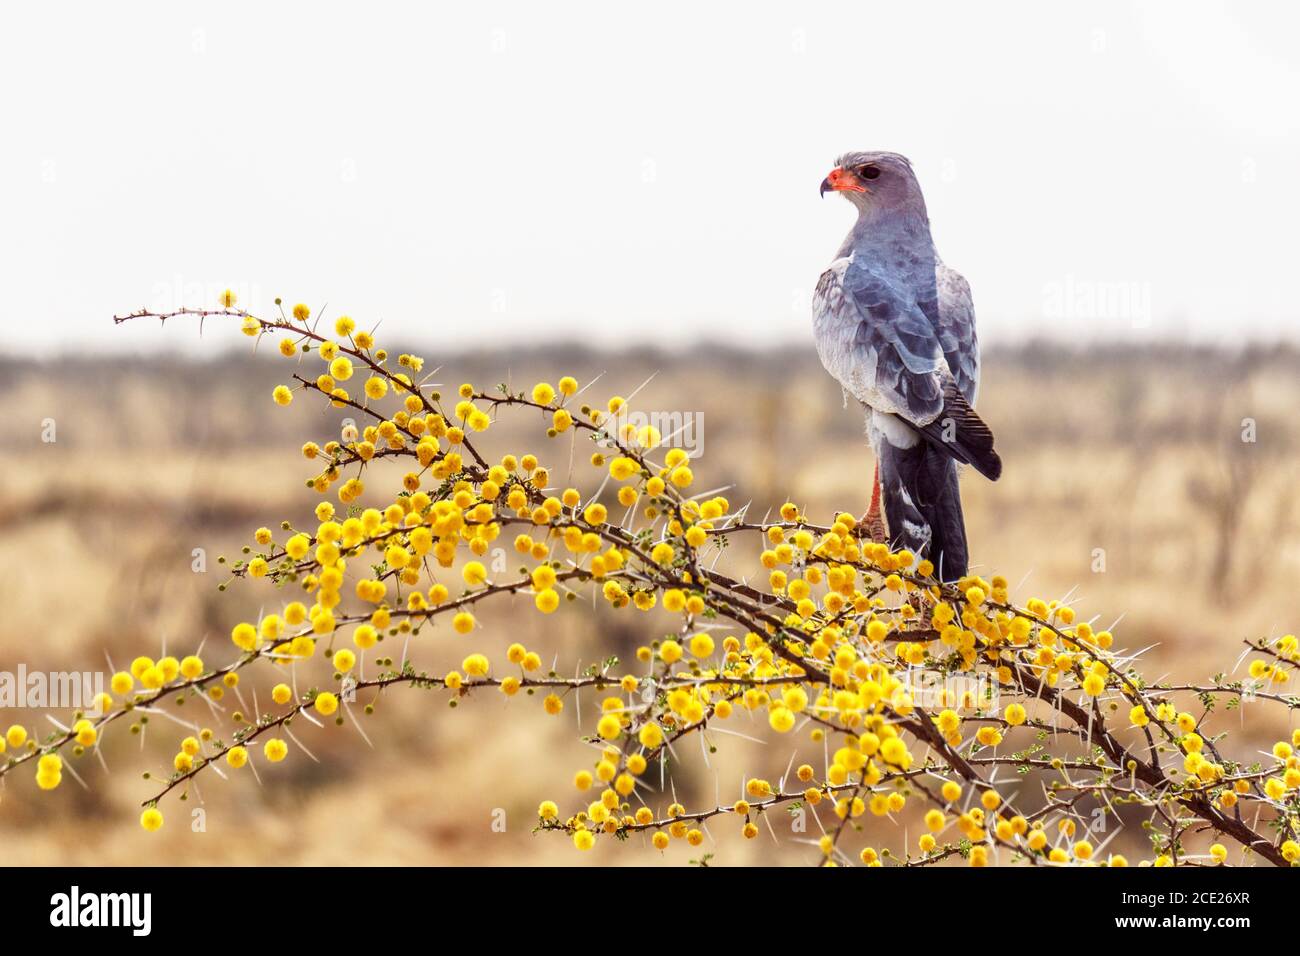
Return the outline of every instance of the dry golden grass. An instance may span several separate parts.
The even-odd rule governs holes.
[[[1168,350],[1066,352],[1034,348],[988,356],[980,408],[997,433],[1006,476],[994,485],[971,473],[962,479],[974,561],[982,572],[1005,574],[1019,597],[1074,595],[1083,618],[1116,627],[1120,647],[1147,647],[1145,672],[1198,681],[1238,660],[1243,637],[1272,636],[1300,627],[1300,514],[1295,463],[1300,441],[1300,357],[1289,352],[1235,356]],[[270,388],[287,376],[282,363],[241,354],[205,364],[166,359],[28,363],[0,360],[0,444],[5,450],[0,507],[0,669],[74,670],[124,663],[139,652],[189,652],[204,638],[220,658],[228,649],[229,626],[273,601],[262,585],[242,583],[219,595],[220,569],[192,573],[191,550],[235,555],[256,526],[290,516],[305,519],[317,497],[301,483],[309,471],[295,452],[305,437],[337,438],[340,418],[299,401],[285,411],[271,405]],[[477,694],[454,712],[418,691],[390,691],[367,726],[374,750],[351,728],[306,733],[319,765],[298,755],[262,780],[201,781],[207,832],[190,832],[175,802],[162,840],[135,825],[138,802],[152,792],[139,771],[164,769],[180,727],[154,719],[143,745],[120,730],[104,742],[110,782],[85,791],[73,781],[46,795],[19,774],[0,791],[0,857],[10,864],[209,863],[646,863],[661,859],[649,850],[601,845],[593,857],[576,855],[566,840],[531,833],[538,800],[568,794],[573,770],[588,759],[572,708],[542,724],[538,702]],[[569,372],[584,382],[603,372],[594,395],[626,394],[655,372],[635,407],[704,413],[704,453],[696,468],[699,490],[719,488],[760,516],[789,497],[815,515],[866,506],[872,465],[857,408],[847,407],[809,349],[801,353],[578,354],[565,350],[443,358],[448,393],[463,380],[487,387],[508,377],[517,386]],[[571,609],[543,620],[521,607],[492,609],[474,638],[459,638],[444,627],[421,635],[411,655],[430,670],[460,660],[469,640],[490,653],[517,638],[564,663],[629,653],[655,634],[633,629],[640,618]],[[706,758],[694,743],[682,757],[676,792],[700,802],[734,800],[744,774],[783,772],[792,750],[726,737],[723,752]],[[725,864],[790,861],[792,834],[746,842],[716,826],[703,851],[675,845],[663,858],[676,864],[709,851]],[[568,434],[554,440],[547,462],[562,483],[570,458],[591,453]],[[490,431],[490,452],[520,451],[525,438],[510,425]],[[866,820],[892,846],[903,842],[892,820]],[[57,443],[40,442],[41,420],[57,423]],[[1258,441],[1242,442],[1243,419],[1254,419]],[[517,707],[537,710],[532,722],[506,719]],[[1276,724],[1237,739],[1266,743]],[[32,726],[42,714],[3,714]],[[496,810],[505,810],[505,833],[492,828]],[[802,755],[818,762],[820,749],[804,742]]]

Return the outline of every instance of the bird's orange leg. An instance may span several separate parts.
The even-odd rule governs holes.
[[[877,543],[887,543],[887,535],[881,505],[882,491],[879,474],[879,464],[875,468],[871,501],[868,511],[862,520],[870,540]],[[919,629],[928,629],[932,627],[932,609],[926,604],[918,593],[914,592],[908,594],[907,601],[917,613],[917,625]]]
[[[868,511],[862,520],[870,539],[875,542],[883,544],[886,540],[886,532],[881,505],[881,489],[879,473],[879,464],[877,463],[873,477],[871,501]]]

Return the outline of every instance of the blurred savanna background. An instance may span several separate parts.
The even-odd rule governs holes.
[[[1098,628],[1114,624],[1121,647],[1138,652],[1150,677],[1197,682],[1234,667],[1248,638],[1277,635],[1300,622],[1300,520],[1294,463],[1300,432],[1289,410],[1300,400],[1300,354],[1289,350],[1237,354],[1170,348],[1073,350],[1042,345],[989,352],[983,405],[1007,466],[996,485],[965,475],[966,511],[979,571],[1005,574],[1022,597],[1069,598]],[[297,447],[338,436],[344,416],[302,397],[286,410],[268,398],[295,362],[245,347],[233,324],[208,323],[212,359],[166,357],[3,364],[5,475],[0,552],[5,660],[58,671],[124,665],[138,653],[191,652],[225,660],[230,626],[289,598],[256,581],[216,590],[230,576],[212,559],[205,574],[193,571],[193,550],[236,557],[258,525],[307,524],[319,496],[303,485],[313,472]],[[393,689],[365,724],[373,748],[351,727],[295,730],[320,764],[299,753],[262,778],[200,779],[206,832],[189,832],[181,804],[172,802],[164,840],[139,830],[132,807],[151,792],[140,771],[163,772],[183,728],[155,715],[141,745],[119,722],[102,744],[109,773],[91,763],[79,770],[90,785],[38,795],[25,777],[6,780],[0,818],[6,862],[347,863],[576,862],[567,839],[529,832],[541,798],[573,799],[571,775],[591,759],[578,734],[588,732],[597,698],[571,699],[561,717],[543,716],[539,701],[479,692],[451,712],[440,694]],[[872,463],[859,418],[808,348],[775,352],[601,353],[558,347],[508,359],[495,351],[427,357],[446,366],[436,382],[523,385],[569,372],[601,396],[639,391],[633,406],[700,415],[698,481],[759,517],[792,499],[814,517],[866,507]],[[569,605],[544,619],[522,598],[481,607],[482,628],[467,639],[443,623],[412,639],[410,657],[433,673],[454,668],[471,648],[499,659],[515,639],[571,668],[614,654],[634,669],[633,650],[668,628],[666,616]],[[673,790],[690,805],[737,799],[744,776],[781,776],[795,751],[815,762],[821,746],[782,738],[762,746],[731,734],[769,737],[761,714],[735,718],[708,739],[720,752],[705,759],[697,742],[682,748]],[[540,416],[504,414],[483,442],[485,454],[537,450],[560,483],[592,487],[591,442],[568,434],[547,440]],[[665,857],[680,862],[711,852],[718,863],[798,862],[797,833],[743,841],[725,819],[710,827],[719,845],[675,846]],[[1235,745],[1267,747],[1280,726],[1249,721]],[[601,844],[601,862],[645,862],[658,853]],[[178,320],[134,332],[169,339],[198,333]],[[880,841],[902,844],[903,824],[871,820]],[[399,482],[402,468],[379,466],[367,480],[374,486]],[[215,719],[192,701],[174,712],[204,726]],[[57,423],[57,441],[42,444],[36,427],[46,418]],[[271,678],[250,673],[246,683],[266,694]],[[1222,713],[1235,728],[1250,712]],[[518,555],[496,556],[514,571]],[[39,727],[43,712],[22,715]]]
[[[262,582],[233,583],[216,556],[238,557],[258,526],[306,525],[318,500],[299,446],[338,438],[345,415],[302,397],[281,409],[269,397],[295,367],[224,320],[112,323],[128,310],[213,306],[227,286],[258,314],[302,300],[329,321],[346,312],[390,350],[419,353],[444,390],[578,378],[594,401],[635,392],[633,409],[688,416],[698,425],[696,489],[717,489],[757,518],[791,500],[816,519],[867,507],[873,463],[857,410],[821,368],[811,342],[808,295],[851,221],[848,208],[814,195],[837,153],[892,147],[910,155],[925,189],[940,253],[971,280],[985,350],[980,405],[1006,465],[1001,482],[962,476],[975,569],[1008,577],[1014,598],[1069,599],[1084,619],[1112,629],[1149,678],[1192,683],[1244,671],[1242,641],[1300,630],[1299,342],[1290,277],[1300,200],[1295,13],[1269,4],[1007,5],[1015,30],[954,2],[923,11],[870,3],[847,18],[841,5],[664,11],[627,17],[593,4],[564,19],[511,3],[488,12],[408,11],[390,19],[333,7],[227,5],[219,18],[160,4],[130,29],[89,3],[67,24],[42,11],[5,11],[0,77],[31,92],[0,104],[0,117],[19,135],[0,158],[0,196],[13,227],[0,232],[7,307],[0,342],[0,672],[118,670],[139,653],[230,657],[230,626],[291,599]],[[441,693],[394,689],[362,726],[294,729],[319,762],[298,751],[261,778],[200,776],[186,803],[165,800],[166,829],[145,834],[136,819],[189,724],[220,725],[275,681],[253,673],[220,711],[190,700],[134,737],[119,721],[55,792],[39,793],[25,769],[0,784],[0,864],[606,864],[815,862],[817,825],[796,834],[777,817],[751,842],[723,818],[701,848],[600,844],[591,856],[532,828],[539,800],[574,806],[573,771],[590,763],[594,693],[547,718],[536,699],[477,692],[452,710]],[[542,618],[525,596],[482,606],[480,629],[464,638],[442,623],[410,641],[415,666],[436,673],[519,640],[565,673],[662,637],[667,617],[570,605]],[[761,713],[680,749],[660,804],[732,803],[747,776],[780,777],[793,762],[821,763],[821,746],[798,734],[772,742]],[[584,438],[547,438],[541,417],[514,412],[486,433],[485,453],[537,452],[560,484],[598,482]],[[1279,737],[1283,710],[1219,705],[1208,726],[1227,729],[1242,760]],[[914,848],[921,823],[915,813],[862,820],[868,843]],[[0,707],[0,721],[47,733],[69,713]],[[90,85],[52,65],[54,49],[99,77]],[[367,482],[395,487],[403,469],[378,465]],[[1108,846],[1141,857],[1137,825]],[[1010,793],[1041,788],[1033,776],[1006,783]]]

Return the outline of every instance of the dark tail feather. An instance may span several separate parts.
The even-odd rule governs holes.
[[[935,566],[937,576],[944,581],[954,581],[965,575],[968,569],[968,551],[955,462],[946,449],[922,442],[910,448],[897,448],[882,440],[880,444],[880,475],[885,507],[885,514],[892,547],[908,549],[930,560]]]
[[[922,435],[935,446],[943,449],[959,462],[970,465],[987,478],[996,481],[1001,475],[1002,463],[994,448],[994,437],[991,430],[968,403],[953,380],[949,378],[944,383],[944,405],[940,414],[935,420],[919,429]]]
[[[968,548],[959,488],[956,463],[940,450],[927,445],[926,454],[932,465],[931,470],[942,472],[932,498],[922,509],[932,529],[932,537],[928,556],[935,565],[937,574],[942,581],[954,581],[966,575],[969,561]]]

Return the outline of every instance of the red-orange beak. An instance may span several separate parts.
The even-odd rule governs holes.
[[[828,191],[870,192],[853,173],[841,167],[835,167],[823,181],[820,188],[820,195],[824,195]]]

